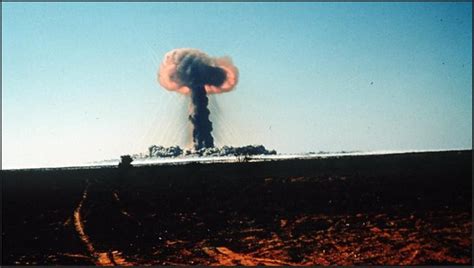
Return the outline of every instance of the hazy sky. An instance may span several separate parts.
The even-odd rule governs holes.
[[[150,144],[186,146],[191,136],[187,123],[187,97],[163,90],[156,81],[156,72],[164,54],[173,48],[186,47],[198,48],[213,56],[231,56],[240,71],[240,81],[234,92],[211,96],[211,115],[217,145],[262,144],[283,153],[350,150],[410,150],[472,148],[472,3],[161,3],[2,3],[2,168],[59,164],[72,164],[118,157],[122,154],[145,152]]]

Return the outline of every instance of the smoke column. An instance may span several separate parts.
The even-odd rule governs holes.
[[[213,58],[202,52],[196,49],[175,49],[167,53],[161,65],[158,74],[158,80],[161,86],[168,90],[191,96],[191,109],[189,119],[193,127],[193,132],[192,130],[194,149],[197,150],[204,148],[214,147],[214,140],[212,134],[212,123],[209,118],[210,112],[208,108],[208,99],[207,94],[215,94],[227,92],[233,89],[238,81],[238,69],[233,65],[232,61],[229,57]]]

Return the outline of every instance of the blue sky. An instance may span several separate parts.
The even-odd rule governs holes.
[[[154,144],[187,146],[191,138],[187,122],[187,97],[163,90],[156,81],[156,72],[164,54],[173,48],[186,47],[198,48],[213,56],[231,56],[240,72],[240,82],[233,92],[212,96],[210,106],[217,145],[262,144],[283,153],[295,153],[311,151],[371,150],[422,150],[472,148],[472,3],[127,3],[2,3],[2,168],[77,163],[114,158],[126,153],[146,152],[148,146]]]

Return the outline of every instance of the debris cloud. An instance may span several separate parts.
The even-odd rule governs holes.
[[[158,72],[158,80],[161,86],[170,91],[174,91],[186,95],[190,95],[191,101],[191,106],[189,120],[192,124],[193,128],[192,132],[194,149],[195,151],[205,148],[210,148],[214,147],[214,140],[212,134],[212,123],[209,118],[210,112],[208,108],[208,99],[207,94],[216,94],[231,91],[236,85],[238,81],[238,69],[233,65],[232,60],[228,57],[214,58],[209,56],[200,50],[188,48],[181,48],[172,50],[166,54]]]

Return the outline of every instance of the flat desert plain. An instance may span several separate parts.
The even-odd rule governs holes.
[[[294,265],[430,265],[451,264],[472,265],[472,150],[456,151],[337,157],[253,162],[134,166],[123,169],[113,167],[101,168],[2,170],[2,265]]]

